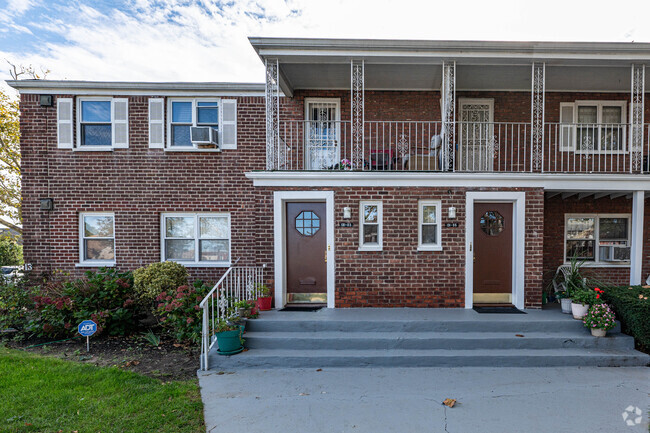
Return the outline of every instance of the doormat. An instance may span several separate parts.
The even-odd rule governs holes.
[[[281,311],[297,311],[310,312],[317,311],[323,308],[322,306],[289,306],[278,310]]]
[[[476,312],[480,313],[497,314],[528,314],[520,310],[513,306],[506,306],[502,307],[488,306],[484,307],[480,306],[474,306],[473,308]]]

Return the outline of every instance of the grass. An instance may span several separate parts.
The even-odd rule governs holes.
[[[99,367],[35,355],[16,350],[0,347],[0,432],[80,432],[106,433],[113,432],[204,432],[202,405],[196,380],[165,382],[113,367]]]

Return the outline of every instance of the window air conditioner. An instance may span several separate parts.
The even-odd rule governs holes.
[[[630,260],[630,255],[631,249],[629,246],[612,245],[608,246],[600,246],[600,260],[610,262],[625,262]]]
[[[218,129],[211,127],[191,127],[190,130],[191,140],[192,144],[196,147],[204,147],[219,148]]]

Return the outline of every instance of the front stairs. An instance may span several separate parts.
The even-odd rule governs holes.
[[[650,364],[650,356],[635,350],[633,338],[620,332],[620,325],[602,338],[593,337],[581,322],[557,310],[525,310],[527,314],[479,314],[473,310],[459,309],[418,309],[396,308],[386,309],[365,308],[361,309],[324,309],[313,312],[295,312],[269,311],[260,313],[260,318],[246,321],[245,345],[249,350],[235,356],[219,356],[214,348],[210,354],[209,364],[211,370],[235,369],[244,367],[277,368],[363,367],[367,366],[386,367],[479,367],[607,366],[644,366]]]

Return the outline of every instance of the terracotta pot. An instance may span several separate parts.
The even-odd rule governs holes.
[[[597,337],[605,337],[607,331],[604,329],[595,328],[591,328],[591,332],[592,336]]]
[[[561,309],[562,313],[568,314],[572,314],[571,305],[572,302],[570,298],[562,298],[560,299],[561,305]]]
[[[578,320],[582,320],[587,313],[589,309],[590,305],[588,304],[577,304],[572,302],[571,304],[571,308],[573,316],[573,318]]]
[[[269,297],[258,297],[257,301],[257,305],[260,311],[266,311],[271,310],[272,306],[272,296],[267,296]]]

